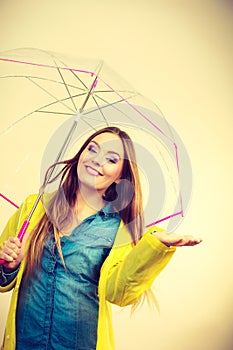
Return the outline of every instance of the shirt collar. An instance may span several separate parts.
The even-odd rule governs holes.
[[[119,213],[116,211],[114,209],[111,204],[111,202],[110,202],[108,203],[104,206],[104,207],[99,210],[99,214],[101,215],[110,216],[119,216]]]

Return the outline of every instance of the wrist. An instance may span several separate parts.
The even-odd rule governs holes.
[[[20,265],[19,263],[18,265],[12,268],[7,267],[3,265],[3,270],[5,274],[10,274],[18,270]]]
[[[151,234],[155,237],[163,244],[168,247],[170,247],[170,243],[169,245],[164,239],[164,232],[154,231],[152,231]]]

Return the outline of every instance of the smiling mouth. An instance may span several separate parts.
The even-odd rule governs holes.
[[[102,174],[97,170],[96,169],[91,167],[92,166],[86,166],[86,170],[89,175],[96,176],[103,176],[103,174]]]

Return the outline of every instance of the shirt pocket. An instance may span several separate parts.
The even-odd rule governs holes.
[[[84,245],[88,247],[99,248],[111,248],[113,244],[115,236],[115,234],[111,228],[105,228],[99,232],[89,232],[88,231],[84,233],[81,241]]]

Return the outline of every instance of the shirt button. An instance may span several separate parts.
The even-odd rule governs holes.
[[[8,341],[10,339],[10,335],[7,335],[6,338]]]

